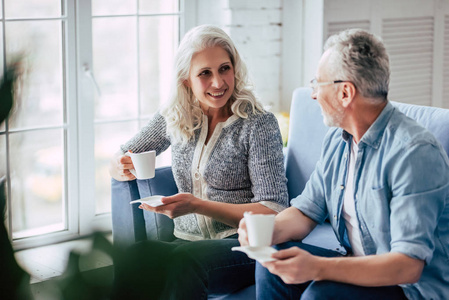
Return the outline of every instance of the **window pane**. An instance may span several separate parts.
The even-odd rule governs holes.
[[[135,14],[136,12],[136,0],[92,0],[92,15],[114,15]],[[149,0],[152,1],[154,0]]]
[[[5,12],[6,18],[36,18],[57,17],[61,17],[61,0],[5,0]]]
[[[139,12],[142,13],[171,13],[178,12],[179,10],[179,0],[150,0],[152,1],[144,0],[139,0]]]
[[[96,119],[106,119],[115,120],[119,118],[137,117],[137,62],[136,17],[119,17],[117,18],[102,18],[93,20],[93,53],[94,73],[101,90],[101,97],[96,96],[95,115]]]
[[[176,16],[164,16],[160,17],[140,17],[140,31],[139,35],[140,39],[140,47],[139,51],[140,55],[140,93],[141,115],[147,117],[155,112],[163,101],[167,99],[171,89],[171,79],[174,54],[178,39],[178,23],[179,18]]]
[[[18,238],[66,229],[64,214],[64,159],[63,134],[61,129],[53,129],[11,134],[10,139],[11,149],[10,153],[11,173],[11,187],[13,238]]]
[[[124,143],[136,133],[137,133],[138,127],[137,121],[133,121],[131,122],[124,122],[108,124],[97,124],[95,131],[95,143],[96,179],[95,186],[96,190],[95,194],[96,204],[96,214],[106,213],[111,211],[110,175],[109,174],[109,162],[112,157],[119,149],[120,145]]]
[[[15,114],[13,120],[11,120],[11,128],[18,128],[51,125],[61,125],[63,121],[63,101],[62,44],[61,21],[26,21],[22,22],[11,22],[6,24],[7,60],[11,61],[21,53],[25,55],[24,64],[24,73],[22,77],[21,89],[17,94],[15,106]]]

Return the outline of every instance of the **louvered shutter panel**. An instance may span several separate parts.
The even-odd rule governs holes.
[[[389,98],[391,100],[423,105],[431,105],[432,93],[433,52],[434,21],[433,17],[424,17],[418,18],[384,19],[382,23],[382,36],[389,54],[391,72]]]
[[[445,15],[444,36],[444,55],[443,76],[443,105],[445,108],[449,108],[449,15]]]
[[[339,32],[347,29],[356,28],[365,30],[369,31],[370,27],[370,21],[366,20],[360,20],[358,21],[354,21],[334,22],[329,22],[328,24],[327,31],[327,35],[325,36],[325,40],[332,35],[339,33]]]

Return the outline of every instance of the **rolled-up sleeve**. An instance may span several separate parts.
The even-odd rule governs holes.
[[[449,178],[447,160],[437,145],[429,144],[416,144],[406,150],[396,162],[392,170],[392,178],[394,178],[392,189],[392,196],[390,206],[391,212],[390,216],[391,252],[399,252],[414,258],[430,263],[435,247],[435,233],[439,218],[443,214],[448,195]]]

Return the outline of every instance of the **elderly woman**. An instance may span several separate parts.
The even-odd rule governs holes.
[[[164,214],[174,219],[174,234],[178,239],[170,244],[150,241],[139,246],[141,252],[147,249],[159,257],[164,256],[164,274],[169,296],[174,298],[201,299],[212,293],[232,292],[252,283],[254,279],[254,261],[247,258],[245,254],[232,252],[231,247],[239,245],[237,238],[237,227],[245,211],[262,214],[275,214],[289,205],[283,164],[282,141],[277,121],[272,113],[266,112],[256,98],[249,83],[246,67],[229,36],[216,26],[203,25],[190,30],[180,43],[175,60],[175,79],[169,104],[152,118],[150,122],[135,136],[121,147],[121,151],[112,159],[110,171],[112,177],[118,180],[132,180],[136,178],[128,170],[133,168],[131,159],[123,154],[128,150],[135,153],[153,150],[158,154],[172,146],[172,170],[180,194],[162,198],[163,206],[153,207],[143,204],[139,208],[158,213]],[[183,262],[173,263],[176,255],[184,258]]]

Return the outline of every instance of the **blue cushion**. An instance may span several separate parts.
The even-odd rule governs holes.
[[[302,192],[320,156],[321,146],[323,139],[329,128],[324,125],[320,107],[316,100],[311,98],[311,88],[299,88],[294,91],[290,115],[290,127],[286,158],[286,173],[288,180],[288,190],[290,199],[294,198]],[[421,125],[429,130],[436,137],[449,155],[449,110],[440,108],[407,104],[392,101],[392,104],[405,114],[416,121]]]
[[[301,88],[294,91],[291,107],[290,116],[289,133],[286,158],[286,175],[288,179],[288,186],[289,198],[292,199],[299,195],[302,191],[311,174],[315,168],[316,163],[320,157],[321,145],[325,135],[329,128],[323,124],[320,107],[317,102],[311,98],[311,88]]]
[[[442,145],[448,155],[449,155],[449,110],[441,108],[424,106],[415,105],[396,102],[391,103],[396,106],[399,110],[411,118],[417,121],[421,125],[430,131],[437,139]]]
[[[178,191],[172,172],[171,167],[156,168],[155,177],[147,180],[136,180],[141,198],[147,197],[153,195],[157,195],[168,196],[176,194]],[[149,240],[173,241],[175,238],[173,234],[174,225],[172,220],[168,217],[161,214],[157,214],[144,210],[143,213],[145,221],[146,235]],[[138,206],[140,204],[132,204]]]
[[[170,167],[157,169],[155,178],[148,180],[140,180],[128,182],[118,182],[113,179],[112,188],[112,203],[113,233],[114,243],[131,244],[136,241],[148,238],[169,241],[173,240],[173,221],[163,215],[159,215],[137,209],[138,205],[129,205],[129,201],[154,195],[171,195],[178,192],[174,181],[172,172]],[[290,200],[300,194],[314,169],[320,155],[322,141],[329,128],[324,125],[320,107],[317,102],[311,98],[311,88],[299,88],[294,91],[290,115],[290,129],[285,161],[286,165],[286,173],[288,180],[288,189]],[[429,130],[440,141],[447,153],[449,153],[449,110],[445,109],[392,102],[397,108]],[[329,249],[340,250],[341,248],[329,223],[325,223],[316,227],[304,242]],[[255,299],[255,290],[253,285],[236,293],[228,295],[217,295],[216,299]]]
[[[121,247],[125,247],[133,244],[138,241],[145,240],[146,238],[145,230],[143,225],[144,221],[142,211],[135,206],[129,204],[129,202],[140,198],[140,197],[136,181],[118,181],[112,178],[111,183],[111,199],[112,229],[114,245]]]

